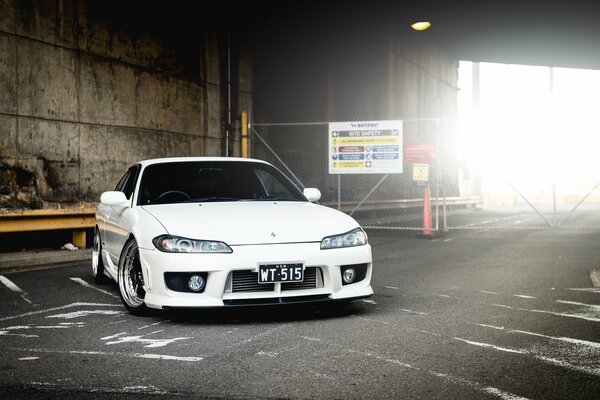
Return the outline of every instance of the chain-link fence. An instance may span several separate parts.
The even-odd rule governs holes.
[[[463,195],[468,195],[470,190],[476,190],[480,200],[476,208],[446,213],[447,229],[500,229],[523,230],[558,229],[571,229],[600,230],[600,180],[587,179],[577,175],[576,171],[569,171],[571,166],[561,165],[561,174],[554,174],[554,168],[550,169],[534,163],[534,166],[525,167],[520,171],[511,171],[509,166],[490,171],[483,171],[483,174],[474,178],[470,189],[464,189],[469,183],[463,179]]]
[[[478,207],[467,212],[447,214],[448,229],[585,229],[600,230],[600,159],[597,154],[600,125],[597,120],[586,115],[578,115],[571,119],[566,119],[561,116],[543,113],[537,116],[523,118],[519,115],[509,116],[495,120],[482,120],[474,118],[463,118],[459,120],[459,131],[461,135],[459,177],[461,196],[475,194],[480,200]]]
[[[494,170],[468,171],[460,162],[444,168],[440,150],[444,143],[440,143],[439,125],[437,119],[403,120],[403,147],[425,145],[433,148],[436,156],[429,163],[429,188],[431,208],[424,212],[424,186],[414,181],[412,160],[405,154],[403,173],[377,174],[329,174],[329,126],[328,122],[306,123],[255,124],[249,130],[251,156],[271,162],[291,178],[300,188],[317,187],[322,193],[320,203],[340,210],[353,216],[366,228],[414,230],[491,229],[600,229],[600,181],[578,179],[577,168],[587,164],[561,166],[560,173],[548,174],[548,166],[541,163],[530,162],[528,168],[518,168],[519,164],[507,158],[507,165],[517,165],[517,169],[507,167]],[[424,217],[427,212],[431,217],[431,226]]]
[[[336,208],[353,216],[365,227],[374,228],[423,230],[426,224],[423,219],[423,202],[424,186],[413,182],[412,163],[404,162],[403,173],[377,174],[328,174],[329,161],[328,122],[317,123],[271,124],[255,124],[250,127],[250,156],[271,162],[295,181],[300,188],[315,187],[322,191],[321,204]],[[428,144],[435,150],[438,140],[438,121],[435,119],[403,120],[403,143]],[[429,171],[432,212],[431,230],[441,229],[443,224],[442,211],[445,204],[441,196],[439,181],[440,171],[433,162]]]

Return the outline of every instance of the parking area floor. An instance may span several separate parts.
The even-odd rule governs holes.
[[[87,263],[53,269],[3,275],[0,284],[0,398],[162,398],[183,397],[251,399],[363,399],[367,398],[474,399],[533,399],[600,398],[600,288],[594,288],[589,274],[600,267],[600,233],[581,231],[463,231],[432,240],[416,239],[413,233],[371,231],[370,238],[374,256],[373,297],[346,305],[298,307],[293,306],[170,313],[158,312],[146,317],[130,316],[120,303],[116,286],[94,285]]]

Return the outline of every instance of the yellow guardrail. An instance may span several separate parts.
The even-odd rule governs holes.
[[[84,248],[86,243],[86,229],[94,228],[95,224],[95,208],[86,207],[84,208],[59,209],[24,210],[15,212],[4,213],[0,213],[0,233],[7,233],[37,231],[54,230],[73,230],[73,244],[78,247]]]

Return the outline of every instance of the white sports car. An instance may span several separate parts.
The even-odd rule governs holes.
[[[93,278],[100,284],[116,280],[124,306],[134,314],[143,313],[148,307],[162,309],[276,304],[358,299],[371,296],[372,257],[366,234],[355,220],[342,212],[315,204],[322,194],[316,189],[306,189],[302,192],[276,168],[265,162],[251,159],[194,157],[145,160],[131,167],[118,183],[115,190],[103,193],[96,211],[97,224],[94,238],[92,268]]]

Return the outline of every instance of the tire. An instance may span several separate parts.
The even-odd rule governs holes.
[[[139,256],[138,246],[136,241],[133,239],[126,243],[121,255],[118,268],[118,280],[119,292],[122,302],[129,312],[135,315],[142,315],[147,314],[148,310],[144,302],[145,292],[143,288],[144,283]]]
[[[92,276],[94,280],[97,284],[106,285],[110,284],[113,281],[107,276],[106,276],[101,252],[102,250],[100,233],[98,228],[96,227],[94,235],[92,257]]]

